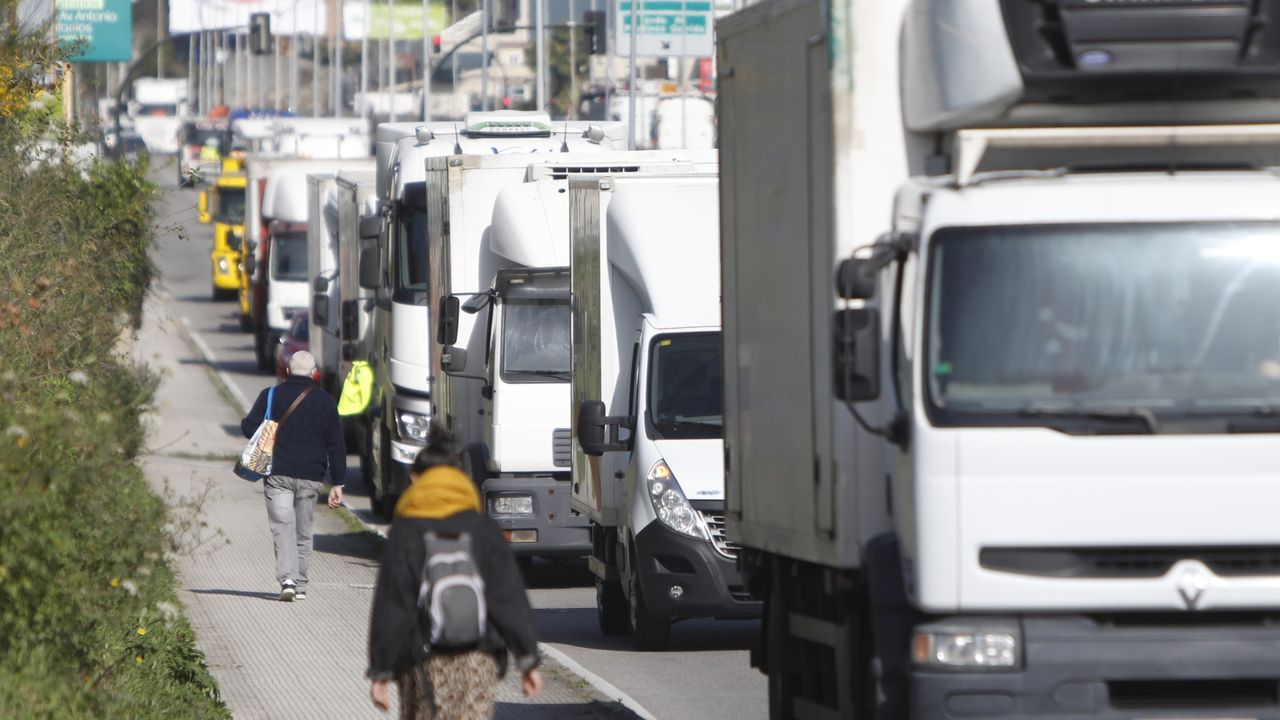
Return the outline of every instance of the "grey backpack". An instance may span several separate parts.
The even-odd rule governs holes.
[[[477,647],[485,636],[487,628],[487,613],[484,582],[473,554],[471,537],[468,533],[452,536],[428,532],[423,535],[427,554],[422,572],[418,598],[419,620],[427,641],[427,649],[465,649]]]

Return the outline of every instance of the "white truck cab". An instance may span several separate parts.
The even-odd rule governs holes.
[[[721,394],[718,187],[714,167],[704,174],[666,177],[609,176],[572,180],[570,186],[573,247],[573,507],[591,518],[593,547],[590,566],[596,576],[599,625],[606,634],[630,633],[637,649],[663,649],[669,642],[672,621],[693,617],[746,618],[759,616],[760,604],[751,598],[736,567],[736,549],[724,539],[724,487]]]
[[[832,5],[803,1],[759,3],[717,25],[721,67],[734,68],[720,85],[725,422],[728,529],[750,589],[765,602],[765,621],[754,663],[769,675],[771,718],[1280,718],[1280,563],[1273,460],[1280,452],[1280,209],[1277,43],[1250,30],[1275,3],[1023,2],[1016,0],[842,0]],[[762,142],[777,134],[807,138],[807,153],[761,153]]]
[[[377,188],[385,219],[378,247],[361,258],[361,285],[377,292],[373,322],[372,359],[380,399],[372,410],[367,457],[371,467],[375,508],[389,514],[409,480],[408,468],[422,447],[432,418],[448,414],[453,383],[439,369],[439,349],[432,346],[431,304],[455,291],[478,292],[490,285],[497,267],[481,246],[492,211],[494,197],[502,185],[521,182],[527,165],[564,158],[563,151],[602,152],[626,144],[619,125],[575,122],[553,124],[545,113],[502,112],[469,114],[464,123],[384,124],[377,127]],[[499,161],[498,183],[484,179],[464,196],[460,185],[449,185],[449,171],[476,163],[476,158]],[[471,414],[465,414],[454,429],[464,443],[471,442]],[[479,397],[480,384],[468,379],[463,398]],[[461,320],[462,337],[471,338],[470,315]],[[428,205],[432,198],[446,198],[456,206],[436,205]],[[474,177],[491,178],[487,172]]]

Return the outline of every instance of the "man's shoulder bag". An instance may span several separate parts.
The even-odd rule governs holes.
[[[293,402],[278,420],[271,419],[275,386],[268,393],[267,406],[263,421],[253,435],[237,460],[234,469],[236,475],[251,482],[255,482],[271,474],[273,453],[276,435],[279,428],[302,402],[316,387],[312,386],[305,389]]]

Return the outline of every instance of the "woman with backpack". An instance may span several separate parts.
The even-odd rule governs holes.
[[[447,432],[433,427],[411,470],[413,481],[397,503],[374,595],[369,644],[372,703],[385,712],[390,708],[390,681],[398,683],[402,720],[489,720],[494,714],[494,688],[506,670],[508,648],[523,676],[523,692],[536,698],[542,686],[533,615],[519,569],[498,525],[482,512],[481,498],[473,481],[462,471],[453,439]]]

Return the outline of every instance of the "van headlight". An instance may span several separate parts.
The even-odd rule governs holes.
[[[425,442],[429,431],[430,416],[406,411],[398,411],[397,416],[398,424],[401,436],[412,441]]]
[[[971,623],[951,621],[916,627],[913,640],[913,662],[919,667],[940,670],[1005,670],[1014,669],[1020,666],[1021,633],[1016,623],[975,621]]]
[[[646,479],[647,494],[657,517],[665,525],[676,532],[693,537],[704,538],[703,527],[697,512],[690,504],[670,469],[664,460],[659,460],[650,470]]]

